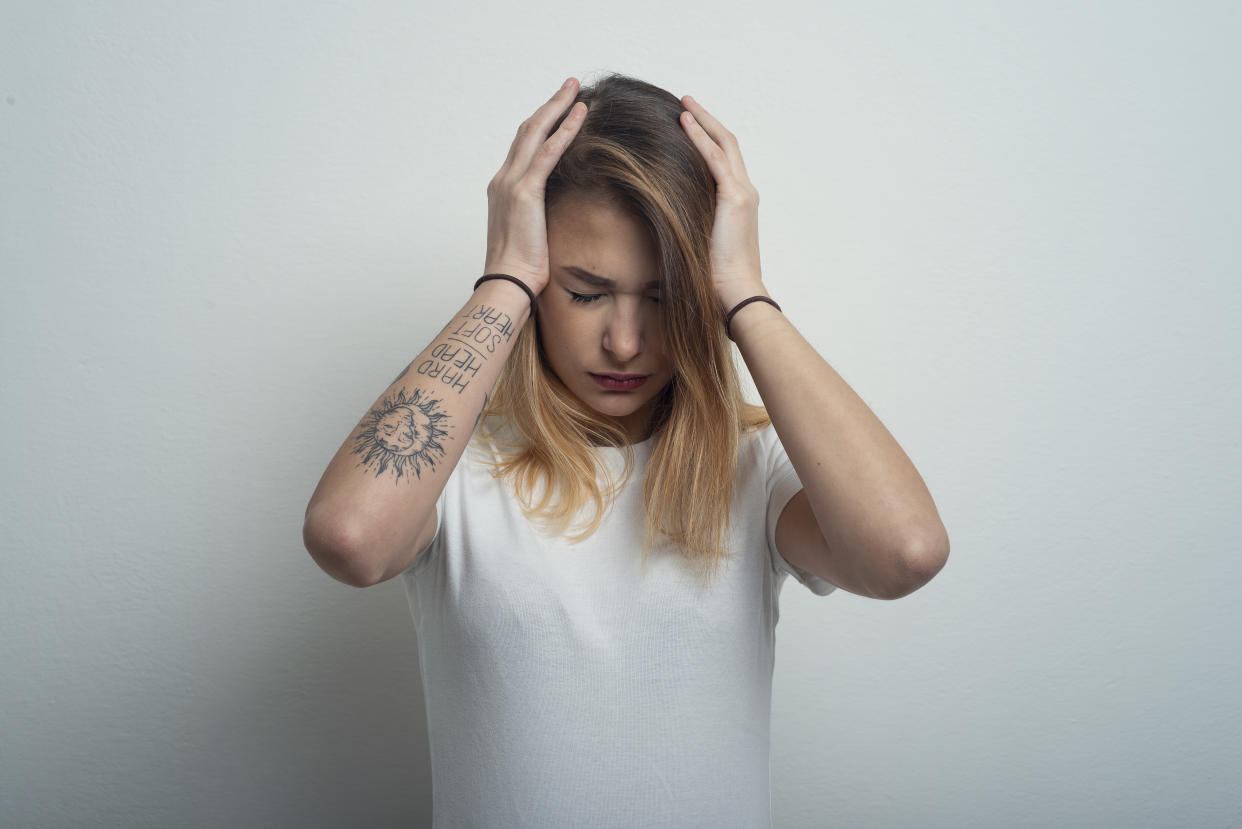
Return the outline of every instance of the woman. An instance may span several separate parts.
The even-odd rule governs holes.
[[[484,279],[432,343],[407,366],[337,452],[308,505],[304,534],[308,550],[326,573],[361,587],[402,575],[417,629],[431,743],[435,819],[455,826],[763,826],[769,823],[768,730],[778,591],[789,574],[820,596],[840,587],[863,596],[897,599],[927,582],[947,560],[948,537],[921,477],[891,435],[768,297],[760,275],[756,193],[733,136],[696,101],[614,74],[581,91],[574,77],[524,123],[489,188],[489,224]],[[741,395],[729,339],[739,348],[766,406],[750,405]]]

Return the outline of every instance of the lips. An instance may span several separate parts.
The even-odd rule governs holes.
[[[625,391],[636,389],[646,381],[648,375],[638,375],[634,374],[624,375],[591,373],[592,377],[598,385],[608,390]]]

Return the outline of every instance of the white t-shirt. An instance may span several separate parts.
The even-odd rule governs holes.
[[[680,553],[654,548],[642,572],[643,477],[653,440],[634,445],[636,467],[596,534],[576,545],[545,534],[527,520],[506,481],[494,478],[475,458],[477,443],[466,449],[437,502],[439,524],[436,536],[402,575],[416,629],[427,714],[432,770],[434,827],[455,827],[663,827],[770,828],[770,711],[779,591],[789,574],[820,596],[836,587],[786,562],[775,547],[775,524],[790,498],[803,488],[772,425],[742,436],[730,534],[734,557],[723,562],[711,589]],[[622,449],[597,447],[617,473],[623,468]]]

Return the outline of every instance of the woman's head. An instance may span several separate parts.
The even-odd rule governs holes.
[[[629,213],[616,199],[570,191],[558,199],[547,215],[550,279],[538,298],[537,329],[542,355],[550,372],[590,410],[619,419],[631,443],[646,439],[655,406],[672,379],[672,366],[665,352],[660,271],[656,245],[644,220]],[[617,383],[604,376],[637,375],[632,381]]]
[[[551,269],[549,286],[539,306],[557,308],[570,275],[561,266],[578,266],[636,290],[653,281],[659,283],[659,304],[622,291],[575,310],[593,313],[600,339],[595,354],[581,354],[579,360],[603,362],[603,366],[584,365],[572,379],[559,371],[568,364],[546,338],[562,329],[535,322],[541,365],[549,382],[554,376],[599,418],[599,427],[605,443],[626,442],[659,430],[677,402],[699,411],[714,407],[727,390],[722,375],[732,372],[732,350],[721,325],[721,311],[711,283],[709,248],[715,205],[715,182],[709,168],[680,125],[681,101],[666,90],[625,75],[611,74],[581,88],[577,97],[588,105],[587,117],[547,180],[545,195]],[[598,383],[582,372],[648,373],[653,354],[637,354],[636,369],[608,362],[624,360],[627,347],[652,351],[658,343],[666,370],[649,378],[636,393],[608,391],[599,407]],[[626,421],[608,420],[629,409],[635,398],[642,404]],[[604,346],[602,328],[612,325],[612,352]],[[577,259],[598,263],[598,270]],[[626,336],[642,340],[627,344]]]
[[[520,495],[541,477],[560,485],[560,501],[553,504],[553,485],[532,511],[562,527],[587,497],[604,503],[594,477],[598,466],[589,451],[592,445],[626,446],[651,434],[655,439],[644,490],[649,524],[644,550],[653,538],[652,527],[714,559],[721,553],[741,431],[766,422],[766,412],[742,399],[731,343],[725,334],[722,311],[711,281],[710,242],[715,213],[716,180],[680,124],[681,101],[666,90],[625,75],[611,74],[581,88],[577,97],[588,105],[587,116],[549,176],[545,190],[550,265],[549,282],[538,298],[538,312],[522,329],[481,420],[481,431],[496,445],[513,448],[499,474],[513,474]],[[647,382],[634,391],[607,390],[590,375],[601,373],[648,374]],[[584,271],[614,282],[614,286],[591,285]],[[505,426],[516,428],[515,444],[501,437]],[[628,478],[634,456],[627,450],[625,473],[618,487]],[[600,299],[575,302],[572,293]],[[602,517],[602,510],[585,534],[590,535]]]

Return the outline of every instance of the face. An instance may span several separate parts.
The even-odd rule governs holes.
[[[560,380],[592,410],[619,418],[624,424],[633,443],[645,439],[655,401],[673,376],[665,356],[662,330],[657,248],[645,225],[607,202],[569,193],[547,215],[550,281],[537,298],[539,331],[550,366]],[[642,382],[608,382],[603,375],[641,375]]]

